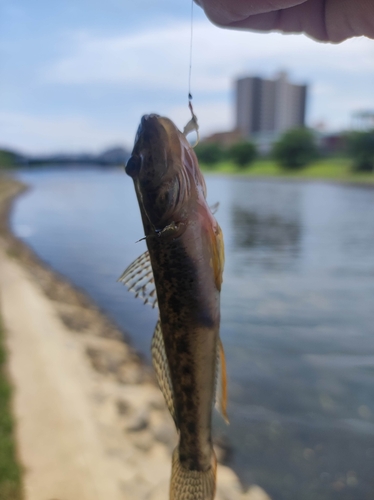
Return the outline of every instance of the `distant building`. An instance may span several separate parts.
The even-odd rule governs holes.
[[[261,149],[267,149],[274,140],[282,133],[292,128],[305,126],[305,118],[307,91],[307,85],[299,85],[288,82],[286,72],[282,72],[273,80],[269,80],[256,76],[252,76],[241,78],[236,81],[236,127],[244,137],[251,139],[258,143]]]
[[[347,148],[347,136],[345,132],[339,132],[335,133],[328,133],[320,134],[316,133],[316,141],[319,149],[322,153],[327,155],[332,154],[342,153],[346,152]]]
[[[219,144],[222,146],[227,147],[240,141],[244,138],[243,137],[239,130],[231,130],[233,131],[222,132],[218,132],[211,135],[203,139],[205,143],[214,143]]]

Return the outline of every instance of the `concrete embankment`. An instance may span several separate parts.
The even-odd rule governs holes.
[[[1,224],[0,247],[0,309],[4,324],[9,355],[9,371],[14,387],[13,409],[16,420],[16,433],[20,459],[24,468],[24,482],[25,500],[164,500],[168,498],[168,486],[170,474],[171,452],[176,443],[176,433],[160,392],[156,386],[151,370],[122,339],[122,334],[95,306],[87,297],[41,263],[35,255],[9,232],[6,223],[10,199],[23,188],[14,181],[0,179],[0,184],[7,183],[7,188],[0,191],[0,218]],[[220,465],[218,469],[218,485],[217,500],[270,500],[265,492],[255,485],[243,494],[238,479],[230,468]]]

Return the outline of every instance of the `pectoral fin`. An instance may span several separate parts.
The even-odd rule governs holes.
[[[140,297],[145,304],[149,303],[154,309],[158,303],[152,268],[149,253],[150,252],[146,251],[130,264],[120,277],[118,281],[127,286],[129,291],[135,292],[135,297]]]
[[[224,264],[225,257],[224,256],[224,247],[222,231],[218,224],[211,233],[212,243],[212,262],[214,273],[217,290],[221,290],[222,279]]]
[[[217,212],[219,208],[220,203],[219,201],[210,206],[209,207],[210,210],[213,215]]]
[[[174,403],[174,395],[171,381],[169,365],[166,355],[164,342],[161,327],[160,321],[158,321],[154,333],[151,346],[152,359],[158,383],[170,413],[178,428],[176,417]]]

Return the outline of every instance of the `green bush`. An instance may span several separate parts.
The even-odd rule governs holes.
[[[229,147],[227,151],[227,158],[237,165],[238,167],[243,168],[253,162],[257,155],[256,146],[250,142],[246,141],[241,141]]]
[[[21,500],[22,496],[22,481],[21,468],[17,462],[16,443],[14,429],[14,421],[12,417],[11,394],[11,385],[8,379],[5,363],[6,361],[5,340],[0,318],[0,500]]]
[[[353,160],[352,170],[359,172],[374,172],[374,130],[365,132],[352,132],[347,137],[347,142],[348,154]]]
[[[272,154],[275,160],[285,169],[291,169],[296,170],[304,167],[317,158],[318,152],[313,133],[309,130],[305,128],[287,130],[273,146]]]
[[[16,154],[12,152],[5,150],[0,150],[0,169],[3,168],[7,168],[15,166],[17,158]]]
[[[198,158],[199,162],[203,163],[207,165],[213,165],[223,160],[225,155],[223,149],[221,145],[216,143],[206,143],[202,142],[197,145],[194,150]]]

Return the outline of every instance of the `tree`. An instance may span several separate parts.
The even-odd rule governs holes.
[[[248,165],[253,162],[257,155],[256,147],[253,143],[246,141],[243,141],[236,143],[229,147],[227,151],[227,158],[233,161],[238,167],[242,168]]]
[[[301,128],[299,129],[293,129],[285,132],[281,138],[274,144],[272,152],[273,156],[280,164],[284,169],[300,169],[304,167],[318,156],[318,153],[313,132],[305,128]]]
[[[348,154],[353,160],[353,170],[363,172],[374,172],[374,130],[365,132],[353,132],[348,135],[347,142]]]
[[[220,144],[216,143],[212,143],[200,142],[194,149],[195,152],[198,158],[199,162],[209,165],[216,164],[224,158],[224,152]]]

